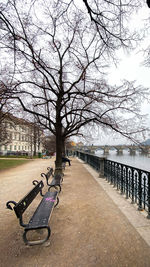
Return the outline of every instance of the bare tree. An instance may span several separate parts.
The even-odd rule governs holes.
[[[91,1],[87,0],[82,0],[85,6],[86,13],[88,13],[88,15],[98,34],[103,43],[107,45],[109,49],[115,49],[119,47],[120,46],[131,46],[131,40],[133,40],[137,39],[137,32],[132,33],[126,28],[127,24],[126,23],[129,19],[135,8],[140,8],[144,3],[145,2],[130,0],[132,1],[116,0],[112,1],[104,0],[95,0]]]
[[[6,126],[5,122],[5,118],[4,114],[0,111],[0,145],[5,145],[9,143],[9,140]]]
[[[33,143],[33,148],[34,146],[33,152],[34,156],[36,156],[38,151],[40,150],[40,146],[42,141],[43,141],[43,135],[42,137],[43,131],[40,126],[40,124],[35,121],[34,122],[32,125],[32,129],[33,129],[31,133],[31,139]]]
[[[70,136],[82,134],[81,131],[85,125],[93,125],[98,124],[102,127],[107,127],[128,137],[139,132],[143,131],[142,119],[139,108],[142,99],[146,93],[142,87],[135,87],[133,83],[124,82],[121,86],[111,87],[103,78],[104,70],[110,60],[110,56],[116,47],[117,48],[122,44],[128,43],[132,42],[125,28],[116,33],[115,24],[118,30],[118,20],[114,20],[117,11],[120,15],[120,10],[116,4],[112,4],[108,1],[100,1],[110,8],[111,12],[106,17],[104,23],[104,14],[109,12],[104,5],[103,17],[99,14],[101,21],[101,26],[98,18],[98,26],[105,31],[100,39],[101,32],[99,27],[95,32],[95,28],[87,18],[87,15],[75,5],[75,1],[35,1],[31,4],[24,5],[24,1],[13,0],[2,6],[1,19],[2,24],[1,31],[1,48],[10,55],[7,61],[12,63],[12,69],[8,72],[11,79],[11,88],[7,87],[11,91],[13,83],[13,97],[15,105],[21,105],[25,111],[35,115],[40,125],[56,136],[56,172],[61,172],[61,158],[65,140]],[[124,5],[120,5],[122,17],[128,6],[126,0]],[[92,8],[90,16],[95,15]],[[130,121],[126,116],[126,113],[130,117]],[[22,5],[25,9],[22,13]],[[131,2],[136,3],[136,1],[128,1]],[[94,1],[94,4],[99,2]]]
[[[49,153],[47,154],[52,156],[56,151],[56,139],[55,135],[47,135],[49,136],[45,136],[43,141],[43,145],[45,149],[46,153]]]
[[[150,8],[150,1],[148,0],[146,1],[149,8]]]
[[[0,85],[0,143],[1,145],[5,145],[11,142],[12,139],[7,130],[6,121],[6,120],[8,117],[9,111],[10,113],[11,108],[8,104],[8,100],[10,96],[9,92],[8,94],[7,88],[3,82],[1,80]]]

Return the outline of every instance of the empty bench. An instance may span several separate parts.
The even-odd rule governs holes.
[[[44,196],[42,193],[42,189],[44,185],[42,181],[36,183],[32,190],[17,203],[14,201],[8,201],[5,206],[9,209],[14,210],[16,215],[19,220],[21,226],[24,227],[23,239],[26,245],[34,245],[41,244],[48,240],[50,236],[51,232],[50,225],[49,227],[49,222],[53,209],[53,208],[57,206],[59,202],[58,193],[57,191],[53,192],[49,192],[48,190]],[[23,221],[23,217],[22,215],[39,193],[42,197],[42,199],[28,223],[26,225]],[[37,238],[38,240],[29,240],[27,236],[28,232],[35,230],[39,230],[37,229],[45,229],[46,235],[44,238],[39,240],[39,237]]]
[[[51,188],[55,188],[60,194],[61,190],[61,184],[63,180],[63,175],[57,174],[53,175],[53,168],[49,167],[47,168],[48,172],[46,173],[41,173],[41,176],[46,179],[46,182],[49,188],[48,190],[50,191]],[[36,179],[35,182],[37,182]],[[51,183],[50,181],[51,178]]]
[[[49,185],[49,189],[48,189],[50,192],[51,188],[55,188],[59,194],[61,191],[61,184],[63,180],[62,176],[59,174],[55,174],[50,184]]]
[[[53,172],[53,168],[51,167],[49,167],[47,168],[48,172],[46,173],[41,173],[41,176],[46,179],[46,182],[48,186],[50,186],[49,179],[54,177]]]

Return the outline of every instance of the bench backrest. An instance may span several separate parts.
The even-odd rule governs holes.
[[[20,218],[24,212],[35,198],[40,191],[41,193],[41,191],[44,186],[43,181],[42,183],[42,179],[30,192],[29,190],[29,193],[23,198],[14,206],[14,210],[16,214],[17,217]]]
[[[48,171],[46,175],[48,179],[49,178],[50,178],[51,175],[53,175],[53,168],[49,167],[47,169]]]
[[[46,182],[49,187],[50,183],[49,185],[49,179],[52,175],[53,178],[53,168],[49,167],[47,168],[48,172],[45,174],[46,173],[41,173],[41,176],[44,178],[46,178]]]

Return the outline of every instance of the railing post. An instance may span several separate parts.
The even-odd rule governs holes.
[[[138,192],[139,197],[138,210],[142,211],[143,210],[142,207],[142,183],[141,170],[139,173],[139,179]]]
[[[100,178],[104,178],[104,163],[105,157],[100,157],[99,160],[100,166],[99,170],[100,168],[99,176]]]
[[[114,187],[116,187],[117,181],[117,163],[115,163],[114,166]]]
[[[135,190],[134,188],[135,192],[135,203],[137,203],[137,198],[139,200],[138,204],[139,202],[140,204],[140,199],[143,199],[141,197],[142,195],[140,187],[141,187],[141,180],[140,182],[141,178],[139,177],[141,177],[139,172],[138,170],[138,175],[136,172],[135,175],[135,181],[134,186]]]
[[[124,176],[123,178],[123,165],[121,163],[121,194],[125,193],[123,191]]]
[[[135,192],[134,187],[134,171],[132,167],[131,172],[131,200],[132,198],[131,204],[132,204],[136,203],[134,201],[134,194],[135,194],[134,190]]]
[[[113,162],[111,162],[111,166],[110,171],[111,169],[110,178],[110,183],[112,186],[113,182]]]
[[[146,176],[144,174],[143,181],[143,200],[144,210],[146,206],[146,203],[148,199],[145,198],[147,197],[146,186],[148,188],[147,184],[148,186],[148,175],[146,180]]]
[[[87,154],[85,154],[85,163],[89,162],[88,161],[87,158]]]
[[[148,204],[148,213],[147,218],[150,219],[150,173],[148,173],[148,190],[147,194],[148,194],[147,198]]]
[[[117,190],[119,190],[119,165],[120,164],[116,163],[117,173],[116,171],[117,179]]]
[[[126,166],[126,199],[128,199],[129,193],[129,186],[127,185],[129,185],[128,181],[129,183],[128,178],[128,170]]]

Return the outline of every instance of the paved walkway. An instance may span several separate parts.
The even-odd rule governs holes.
[[[23,229],[19,225],[13,213],[9,210],[5,209],[5,203],[9,200],[14,200],[18,201],[31,187],[31,183],[33,179],[40,179],[40,173],[45,172],[47,167],[53,165],[54,159],[46,160],[39,159],[28,163],[22,166],[6,171],[0,173],[0,240],[0,267],[8,267],[54,267],[113,267],[150,267],[150,248],[147,241],[142,238],[142,233],[139,233],[132,222],[122,212],[120,208],[120,203],[116,205],[113,200],[113,192],[108,197],[105,181],[97,176],[97,174],[83,163],[75,158],[73,158],[71,167],[67,166],[65,172],[64,180],[60,197],[60,204],[53,212],[50,224],[52,233],[49,241],[41,246],[28,247],[24,245],[22,238]],[[148,229],[150,228],[149,220],[148,224],[143,215],[135,213],[136,219],[140,221],[144,219]],[[102,184],[98,183],[101,179]]]

